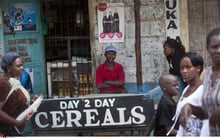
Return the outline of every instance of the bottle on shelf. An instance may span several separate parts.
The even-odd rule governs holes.
[[[68,70],[64,69],[63,72],[63,80],[69,80]]]
[[[62,87],[59,87],[59,97],[64,97],[64,92]]]
[[[57,80],[62,81],[63,79],[63,74],[62,70],[58,70],[57,73]]]
[[[57,80],[57,71],[55,70],[54,69],[51,73],[51,77],[53,81]]]

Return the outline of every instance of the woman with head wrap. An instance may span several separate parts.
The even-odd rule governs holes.
[[[26,121],[29,120],[33,113],[33,112],[27,115],[24,119],[20,120],[21,121],[16,120],[17,116],[22,112],[29,106],[30,102],[30,98],[29,94],[26,89],[22,86],[18,78],[21,74],[23,69],[23,64],[22,60],[17,53],[11,52],[9,52],[2,57],[1,62],[1,67],[4,72],[4,74],[0,79],[0,131],[0,135],[5,136],[20,136],[19,132],[23,130]]]

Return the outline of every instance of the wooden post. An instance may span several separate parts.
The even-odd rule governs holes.
[[[140,20],[140,0],[134,0],[134,4],[135,18],[135,45],[136,61],[136,72],[137,82],[137,86],[141,86],[143,85],[142,78],[142,68],[141,53],[141,48],[140,43],[141,45],[140,40],[141,42],[140,37],[140,27],[141,29]]]

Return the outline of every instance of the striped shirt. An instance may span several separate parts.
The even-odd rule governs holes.
[[[214,110],[218,107],[220,107],[220,78],[217,78],[214,86],[211,85],[211,75],[213,71],[213,68],[211,67],[209,67],[206,72],[203,82],[203,89],[204,87],[203,95],[202,104],[203,109],[206,113],[208,116],[208,118],[210,118]],[[216,126],[209,126],[210,130],[210,136],[220,136],[220,128],[217,124]]]

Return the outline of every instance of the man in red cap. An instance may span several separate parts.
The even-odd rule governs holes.
[[[116,48],[112,45],[110,45],[105,48],[105,55],[106,59],[104,63],[100,65],[99,66],[96,70],[96,85],[99,90],[99,93],[125,93],[126,91],[124,86],[125,76],[124,69],[122,65],[114,61],[114,60],[116,57],[116,52],[117,54]]]

